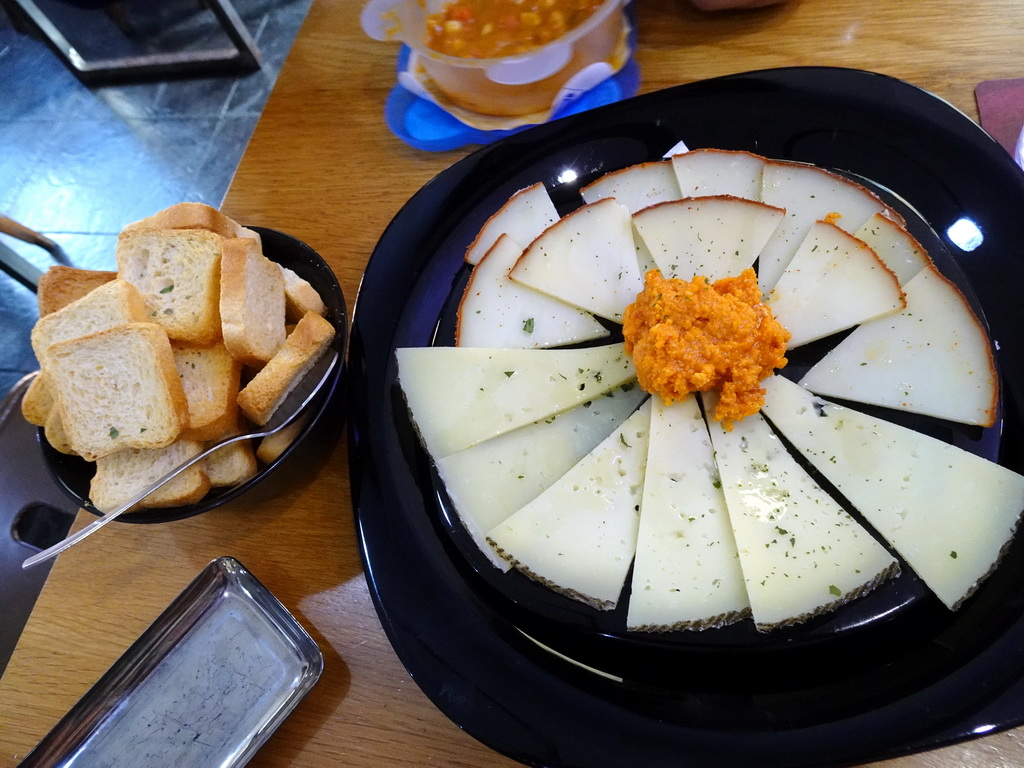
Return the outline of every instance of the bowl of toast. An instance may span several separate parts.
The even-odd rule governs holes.
[[[31,338],[40,369],[22,399],[22,415],[39,428],[39,445],[54,482],[80,506],[100,515],[120,507],[161,477],[223,438],[253,432],[266,423],[303,375],[331,348],[344,359],[347,330],[346,304],[337,279],[325,261],[307,244],[274,229],[242,226],[204,203],[180,203],[125,227],[117,238],[117,270],[96,272],[58,264],[43,274],[38,286],[39,316]],[[200,514],[260,488],[262,496],[279,491],[295,474],[281,469],[308,450],[324,455],[324,444],[339,436],[342,365],[338,365],[302,415],[283,430],[265,438],[235,442],[216,451],[146,497],[119,519],[125,522],[164,522]]]

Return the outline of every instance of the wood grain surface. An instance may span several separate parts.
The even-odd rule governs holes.
[[[254,759],[252,766],[511,766],[517,763],[488,749],[455,726],[428,701],[397,660],[377,620],[363,577],[350,502],[345,441],[291,479],[289,488],[271,500],[233,505],[196,518],[158,526],[113,525],[58,559],[0,686],[0,765],[16,765],[209,561],[224,554],[238,558],[297,616],[323,650],[327,666],[321,681]],[[386,226],[405,201],[433,176],[472,150],[428,153],[409,148],[389,132],[381,119],[384,102],[395,81],[395,47],[366,38],[359,28],[360,1],[315,0],[231,187],[224,211],[239,221],[284,230],[314,246],[335,269],[351,308],[366,260]],[[798,0],[759,10],[702,14],[682,0],[638,0],[639,61],[643,93],[700,79],[755,69],[799,65],[829,65],[867,69],[898,77],[936,93],[975,119],[974,87],[983,80],[1024,76],[1021,0]],[[880,764],[888,768],[989,768],[1024,765],[1024,728]]]

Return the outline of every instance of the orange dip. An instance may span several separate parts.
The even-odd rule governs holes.
[[[605,0],[456,0],[447,4],[441,12],[427,15],[427,47],[447,55],[465,58],[496,58],[519,54],[543,46],[586,21]]]
[[[632,355],[641,387],[648,392],[659,394],[668,405],[692,392],[718,390],[722,392],[713,417],[731,431],[732,422],[757,412],[764,403],[764,389],[759,386],[761,381],[786,364],[785,351],[790,335],[774,318],[769,307],[764,305],[753,268],[735,277],[728,277],[712,282],[700,275],[688,282],[677,278],[665,280],[657,269],[645,275],[645,288],[624,312],[623,329],[626,351]]]

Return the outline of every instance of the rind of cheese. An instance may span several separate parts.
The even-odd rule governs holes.
[[[964,297],[956,287],[929,264],[905,285],[907,306],[903,311],[865,323],[856,329],[812,367],[800,382],[802,386],[820,395],[867,403],[969,424],[991,426],[995,420],[999,393],[998,378],[987,334]]]
[[[501,554],[529,576],[560,592],[600,609],[613,609],[618,602],[635,551],[649,434],[651,405],[649,400],[621,426],[543,493],[488,533],[488,537]]]
[[[403,348],[396,350],[399,382],[420,437],[428,452],[435,460],[595,398],[635,378],[635,367],[620,343],[583,349],[498,350],[467,347],[439,347]]]
[[[785,211],[762,203],[729,196],[711,196],[680,199],[652,206],[634,215],[633,220],[636,230],[664,277],[679,277],[687,281],[698,274],[714,280],[739,274],[752,265],[763,247],[784,217]]]
[[[765,158],[748,152],[711,149],[697,149],[675,155],[671,159],[682,196],[730,195],[751,200],[760,200],[762,177]]]
[[[580,207],[551,226],[528,246],[510,273],[511,279],[604,318],[621,323],[622,312],[643,288],[633,237],[632,221],[628,209],[610,198]]]
[[[829,220],[844,231],[851,233],[856,231],[876,213],[882,213],[902,223],[900,217],[883,203],[874,193],[848,179],[815,166],[779,161],[767,161],[764,166],[760,199],[764,202],[786,209],[787,217],[760,255],[758,273],[762,292],[767,294],[774,286],[803,242],[814,223],[820,220]]]
[[[472,272],[459,306],[456,334],[456,346],[507,348],[540,348],[566,345],[606,337],[610,333],[592,315],[508,278],[508,272],[522,253],[524,249],[507,235],[502,234]]]
[[[468,248],[465,257],[465,261],[475,265],[481,260],[502,234],[506,234],[519,243],[529,243],[559,218],[557,211],[549,196],[543,183],[539,182],[517,192],[497,211],[486,221],[474,241]]]
[[[654,398],[641,513],[627,617],[627,629],[653,631],[725,626],[750,614],[750,606],[707,428],[694,395],[667,407],[660,398]]]
[[[604,175],[581,189],[581,195],[586,203],[592,203],[602,199],[613,198],[633,213],[660,202],[679,199],[681,195],[671,160],[662,160],[633,165]]]
[[[437,460],[436,467],[461,521],[476,543],[495,565],[506,571],[510,566],[508,561],[498,556],[486,539],[486,533],[536,497],[592,450],[630,415],[647,395],[636,384],[627,384],[570,410],[512,431]]]
[[[875,251],[878,256],[895,275],[902,286],[924,268],[932,265],[931,259],[922,245],[902,226],[888,217],[877,213],[853,234]]]
[[[841,331],[861,323],[902,310],[905,306],[905,299],[899,283],[895,276],[866,244],[831,223],[821,221],[814,224],[787,268],[765,301],[771,308],[776,318],[792,335],[787,347],[793,348]]]
[[[798,464],[759,413],[736,423],[729,433],[719,424],[708,425],[756,626],[761,630],[798,623],[868,592],[899,570],[896,560]],[[706,402],[715,398],[702,395]]]
[[[874,529],[883,536],[948,608],[955,609],[967,598],[996,566],[1004,548],[1012,538],[1024,506],[1024,476],[935,438],[821,399],[779,375],[765,381],[766,397],[765,414],[782,434],[850,501]]]

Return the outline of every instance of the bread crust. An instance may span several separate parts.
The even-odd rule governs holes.
[[[311,284],[292,270],[283,266],[279,266],[284,278],[286,305],[286,320],[292,323],[296,323],[308,312],[312,311],[322,316],[326,316],[327,311],[324,303],[318,292],[313,288]]]
[[[50,413],[54,406],[54,402],[52,392],[45,380],[45,376],[41,370],[32,380],[23,395],[21,404],[22,416],[30,423],[39,427],[44,426]]]
[[[278,352],[238,395],[238,403],[245,414],[257,425],[265,425],[282,401],[301,378],[325,352],[335,335],[335,329],[326,319],[313,312],[309,312],[301,319]]]
[[[122,231],[127,232],[142,230],[181,229],[196,229],[208,231],[226,238],[246,237],[259,241],[261,237],[257,233],[240,225],[216,209],[206,204],[195,202],[182,202],[168,207],[146,218],[126,225]]]
[[[117,272],[109,271],[87,270],[65,265],[54,265],[44,272],[37,285],[37,300],[40,318],[57,311],[88,294],[95,289],[118,278]]]
[[[220,303],[221,330],[225,345],[234,357],[247,365],[259,368],[266,364],[285,342],[285,280],[279,266],[264,256],[258,243],[248,238],[231,238],[223,241],[221,250]]]

